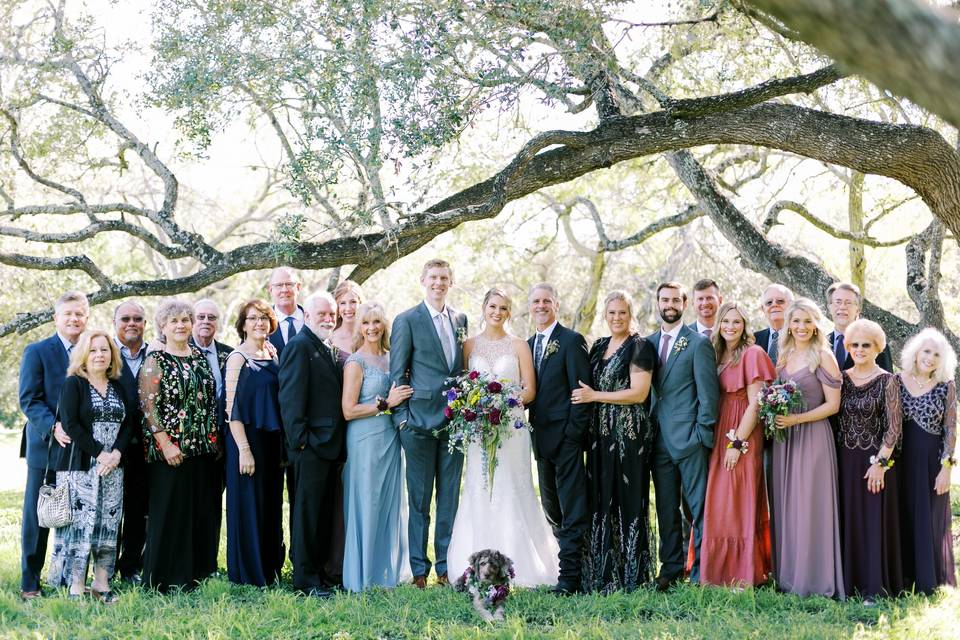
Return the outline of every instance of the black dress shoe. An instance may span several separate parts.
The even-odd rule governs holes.
[[[549,591],[554,595],[559,596],[569,596],[577,594],[580,592],[579,586],[571,583],[559,583]]]
[[[681,581],[681,576],[666,576],[660,575],[655,579],[656,589],[659,592],[667,592],[675,584]]]
[[[329,598],[333,596],[334,592],[330,589],[319,587],[315,587],[308,590],[305,594],[306,596],[311,597],[323,599]]]

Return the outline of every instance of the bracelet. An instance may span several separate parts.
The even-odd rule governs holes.
[[[957,458],[950,456],[946,456],[941,459],[941,465],[948,468],[957,466]]]
[[[870,457],[869,461],[871,465],[877,464],[885,471],[891,468],[894,464],[894,459],[881,457],[877,455],[874,455]]]
[[[243,452],[250,451],[250,447],[249,442],[244,442],[246,443],[238,444],[238,447],[239,451]]]
[[[741,454],[746,454],[749,449],[749,442],[737,439],[736,437],[735,430],[732,429],[725,435],[729,441],[726,446],[727,449],[735,449],[739,450]]]

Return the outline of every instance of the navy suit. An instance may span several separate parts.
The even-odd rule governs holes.
[[[882,369],[888,372],[893,372],[893,366],[892,357],[889,345],[886,345],[883,351],[879,354],[876,360],[877,365]],[[851,355],[848,352],[844,362],[838,362],[841,372],[855,366]],[[835,331],[831,331],[827,337],[828,345],[832,352],[836,353],[836,344],[835,346],[836,335]]]
[[[277,351],[278,359],[280,356],[285,346],[283,338],[282,328],[278,325],[276,330],[268,336],[269,341],[273,344]],[[303,314],[303,308],[298,303],[297,307]],[[275,312],[277,307],[273,307]]]
[[[21,591],[38,591],[40,587],[40,574],[43,567],[49,530],[39,527],[37,517],[37,502],[40,488],[44,481],[44,472],[48,462],[48,446],[53,445],[50,451],[50,468],[56,468],[61,447],[51,441],[57,413],[58,404],[68,365],[68,355],[59,336],[55,334],[50,337],[26,346],[21,364],[19,382],[19,400],[20,406],[27,419],[21,442],[21,456],[26,458],[28,469],[23,507],[21,541]]]
[[[127,445],[123,451],[124,487],[122,522],[118,537],[116,572],[126,579],[142,571],[149,495],[147,488],[147,470],[142,430],[143,415],[139,403],[139,394],[137,378],[125,359],[121,358],[121,375],[118,382],[125,392],[125,410],[132,418],[133,431]],[[148,346],[145,342],[141,347],[139,354],[141,365],[145,359]]]

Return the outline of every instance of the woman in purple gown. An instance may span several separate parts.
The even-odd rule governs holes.
[[[879,596],[895,596],[904,589],[897,484],[899,469],[893,467],[892,457],[901,433],[900,386],[897,377],[877,366],[877,357],[886,347],[886,338],[881,326],[869,320],[859,319],[850,324],[844,333],[845,348],[855,362],[843,375],[840,411],[837,422],[837,438],[844,586],[847,594],[859,593],[869,605]]]
[[[904,571],[907,586],[913,584],[915,591],[930,594],[940,585],[957,586],[951,530],[950,477],[955,458],[957,397],[954,376],[957,361],[955,353],[943,335],[934,329],[926,328],[908,342],[901,353],[901,364],[903,371],[899,374],[903,415],[903,439],[899,467]]]
[[[777,427],[786,431],[784,441],[775,440],[773,447],[773,506],[776,525],[774,533],[774,565],[778,587],[786,592],[802,595],[818,594],[842,599],[845,595],[840,551],[837,485],[837,460],[833,433],[828,418],[838,412],[840,401],[840,372],[833,354],[827,347],[824,334],[818,325],[822,317],[814,302],[806,298],[798,298],[786,310],[786,330],[780,337],[777,369],[781,380],[793,380],[802,393],[803,405],[798,411],[777,418]]]

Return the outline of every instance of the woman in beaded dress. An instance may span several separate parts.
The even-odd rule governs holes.
[[[59,404],[59,415],[63,428],[73,441],[61,454],[57,468],[57,485],[67,484],[70,490],[72,523],[55,530],[48,581],[52,586],[68,586],[71,598],[83,597],[89,560],[93,558],[94,576],[91,594],[107,604],[116,601],[109,585],[114,569],[123,503],[123,471],[120,467],[121,455],[134,431],[125,409],[128,400],[122,386],[117,382],[122,366],[118,348],[106,332],[92,329],[82,334],[71,357]]]
[[[605,298],[604,314],[611,336],[597,339],[590,351],[593,387],[581,380],[581,388],[573,392],[573,402],[593,403],[588,439],[586,469],[591,525],[585,541],[582,580],[583,590],[605,593],[617,590],[632,591],[652,579],[653,561],[649,536],[650,508],[649,504],[650,456],[654,432],[649,413],[649,391],[657,359],[654,346],[632,330],[632,306],[624,291],[613,291]]]
[[[900,392],[903,415],[902,453],[899,461],[904,570],[907,587],[913,586],[917,592],[930,594],[940,585],[957,586],[951,527],[950,492],[950,474],[956,464],[955,451],[957,428],[957,396],[954,375],[957,362],[956,355],[943,335],[935,329],[927,328],[907,342],[901,354]]]
[[[869,604],[878,596],[896,596],[903,588],[902,553],[900,538],[898,487],[899,465],[891,467],[893,454],[901,433],[900,386],[897,377],[877,366],[877,357],[886,347],[886,338],[881,327],[871,320],[859,319],[850,324],[844,333],[844,345],[855,365],[842,373],[841,405],[837,421],[837,441],[844,587],[847,594],[859,593]]]
[[[777,367],[780,379],[794,381],[802,394],[803,406],[787,415],[776,417],[776,427],[787,430],[783,441],[775,439],[773,447],[773,505],[775,522],[773,546],[775,572],[778,588],[802,596],[816,594],[843,599],[845,595],[841,560],[837,487],[837,459],[833,431],[828,419],[839,410],[841,380],[838,366],[818,325],[822,318],[816,303],[806,298],[798,298],[786,309],[786,330],[781,334]]]
[[[342,408],[347,424],[347,461],[343,471],[345,535],[343,566],[343,585],[348,590],[357,592],[373,586],[394,587],[404,579],[409,569],[407,539],[406,500],[403,494],[403,470],[399,433],[390,416],[390,410],[409,398],[414,390],[408,385],[391,385],[389,375],[389,323],[379,303],[366,303],[357,308],[355,337],[344,370]]]
[[[149,353],[139,374],[139,394],[144,416],[143,430],[148,466],[149,505],[143,576],[143,583],[161,591],[177,588],[191,588],[217,570],[219,515],[221,508],[221,472],[216,460],[219,450],[216,386],[208,360],[197,347],[189,343],[194,315],[192,305],[181,300],[171,299],[163,302],[156,311],[155,318],[162,349]]]

